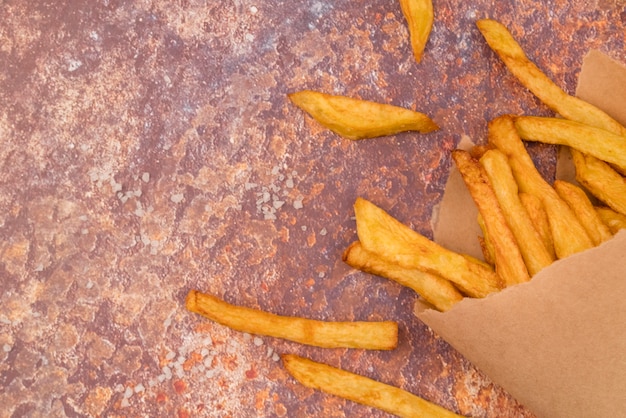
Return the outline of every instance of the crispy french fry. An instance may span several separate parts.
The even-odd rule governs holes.
[[[513,118],[507,114],[492,120],[489,124],[489,141],[506,155],[519,188],[523,192],[530,193],[541,199],[544,208],[548,216],[556,254],[557,258],[564,258],[575,253],[591,248],[593,244],[586,231],[572,210],[558,195],[552,186],[545,181],[534,165],[521,140],[514,125]]]
[[[309,90],[304,90],[287,95],[293,103],[314,118],[317,122],[341,136],[354,140],[390,135],[408,131],[418,131],[423,134],[439,129],[438,125],[425,114],[396,106],[342,96],[333,95]]]
[[[626,215],[626,179],[614,170],[606,163],[597,159],[581,153],[572,152],[572,157],[576,170],[576,179],[582,185],[595,197],[616,211]]]
[[[477,215],[477,222],[481,230],[483,235],[478,237],[482,253],[486,263],[492,266],[496,265],[495,264],[495,251],[493,243],[491,239],[483,218],[479,212]]]
[[[304,386],[315,389],[393,414],[400,417],[445,418],[460,417],[460,416],[444,408],[399,388],[350,372],[292,354],[283,354],[281,358],[284,366],[291,376]]]
[[[491,183],[507,223],[516,239],[525,263],[531,276],[533,276],[539,271],[553,262],[554,258],[546,247],[539,233],[534,226],[531,218],[520,200],[518,187],[506,157],[501,151],[494,149],[484,153],[480,160]]]
[[[358,198],[354,206],[355,210],[358,236],[363,248],[389,261],[408,269],[418,269],[439,275],[452,282],[465,294],[472,297],[483,297],[502,288],[503,284],[498,275],[487,264],[449,250],[439,245],[405,225],[374,204],[362,198]]]
[[[595,210],[593,205],[584,191],[574,184],[561,180],[554,181],[554,188],[562,199],[567,203],[577,216],[596,246],[611,238],[612,234],[608,226],[604,223]]]
[[[528,281],[530,277],[517,242],[507,222],[496,195],[483,166],[466,151],[458,149],[452,152],[452,157],[477,207],[485,226],[489,239],[492,244],[496,272],[503,279],[506,286],[514,285]]]
[[[520,192],[519,197],[521,202],[531,219],[533,225],[538,232],[543,242],[551,257],[554,259],[556,258],[553,239],[547,214],[543,207],[541,199],[529,193]]]
[[[407,22],[410,37],[411,45],[416,62],[420,62],[422,58],[432,27],[434,19],[434,13],[432,0],[400,0],[400,4],[402,12]]]
[[[368,273],[387,278],[412,289],[420,295],[424,300],[432,305],[439,311],[447,311],[457,302],[463,299],[463,295],[447,280],[437,275],[426,272],[416,269],[407,269],[386,260],[374,253],[364,249],[360,242],[358,241],[351,244],[343,253],[343,261],[352,267]]]
[[[230,304],[212,295],[202,293],[191,289],[186,298],[186,308],[190,311],[204,316],[211,320],[238,331],[284,339],[304,344],[327,348],[356,348],[378,350],[391,350],[397,346],[398,328],[397,323],[392,321],[370,322],[359,321],[351,322],[337,322],[321,321],[297,317],[281,316],[260,310],[243,307]]]
[[[509,70],[517,79],[546,105],[565,118],[607,130],[620,135],[626,135],[626,128],[599,108],[574,96],[569,95],[558,86],[548,77],[526,56],[525,52],[506,27],[498,21],[490,19],[477,20],[477,26],[490,47],[500,58]]]
[[[514,120],[517,131],[521,138],[525,140],[561,145],[565,145],[609,163],[613,164],[621,170],[626,171],[626,135],[620,135],[598,128],[583,124],[579,122],[559,118],[528,116],[516,116]]]
[[[626,229],[626,215],[615,211],[607,207],[596,207],[596,211],[605,224],[609,227],[612,233],[615,234],[621,229]]]

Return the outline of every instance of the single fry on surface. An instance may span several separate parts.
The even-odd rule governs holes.
[[[289,99],[297,106],[306,112],[323,126],[344,137],[354,140],[390,135],[408,131],[417,131],[421,133],[427,133],[439,129],[438,125],[425,114],[397,106],[352,98],[343,96],[332,95],[310,90],[305,90],[288,94]]]
[[[461,301],[463,296],[449,281],[437,275],[416,269],[406,269],[381,257],[376,253],[365,250],[360,242],[356,241],[349,246],[343,253],[343,261],[352,267],[368,273],[387,278],[412,289],[420,295],[424,300],[432,305],[440,311],[447,311],[457,302]]]
[[[593,247],[593,243],[586,231],[572,210],[558,195],[552,186],[546,182],[536,168],[516,130],[512,116],[504,115],[490,121],[488,130],[489,142],[493,144],[506,155],[519,188],[521,192],[533,194],[540,199],[547,214],[549,222],[557,258],[564,258],[575,253],[580,252]]]
[[[434,19],[434,12],[432,0],[399,0],[402,12],[407,22],[410,37],[410,41],[415,60],[418,64],[421,61],[432,27]]]
[[[391,350],[397,346],[398,330],[397,323],[391,321],[371,322],[356,321],[352,322],[337,322],[321,321],[297,317],[281,316],[255,309],[232,305],[214,296],[191,289],[186,298],[186,308],[190,311],[204,316],[216,322],[238,331],[284,339],[304,344],[327,348],[356,348],[378,350]]]
[[[452,282],[463,293],[472,297],[483,297],[502,288],[503,284],[500,278],[490,266],[472,258],[446,249],[398,221],[382,209],[362,198],[358,198],[354,204],[359,241],[365,250],[377,254],[382,258],[408,269],[417,269],[438,275]]]
[[[528,281],[530,277],[523,259],[521,251],[504,215],[495,192],[484,168],[468,151],[458,149],[452,152],[452,157],[480,213],[488,237],[493,249],[493,255],[496,272],[504,281],[507,286],[522,283]]]
[[[289,373],[293,377],[304,386],[315,389],[365,405],[382,410],[400,417],[441,418],[461,417],[460,416],[444,408],[399,388],[350,372],[292,354],[286,354],[281,356],[284,366]]]

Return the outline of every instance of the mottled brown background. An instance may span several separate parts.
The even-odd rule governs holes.
[[[109,417],[170,416],[252,417],[257,416],[381,417],[387,414],[303,388],[282,370],[278,353],[295,352],[399,386],[458,412],[479,417],[532,417],[529,413],[411,315],[415,293],[385,280],[352,270],[341,262],[341,252],[355,237],[352,204],[358,195],[372,200],[428,236],[432,209],[439,202],[450,164],[449,153],[464,135],[482,142],[488,119],[505,112],[551,114],[507,73],[473,26],[476,18],[495,17],[511,28],[533,60],[567,91],[574,92],[583,53],[594,47],[625,63],[626,6],[623,0],[471,1],[435,0],[436,22],[421,65],[414,63],[398,1],[265,0],[43,1],[7,0],[0,2],[0,400],[2,417],[105,416]],[[234,303],[318,319],[394,319],[401,323],[399,349],[387,353],[307,348],[291,343],[233,332],[184,311],[185,292],[193,288],[212,292]],[[443,130],[424,136],[408,134],[354,143],[322,129],[285,99],[288,92],[308,88],[412,107],[432,115]],[[539,163],[549,177],[554,159],[552,148],[534,147]]]

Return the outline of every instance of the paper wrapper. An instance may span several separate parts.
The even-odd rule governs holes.
[[[626,229],[612,239],[598,247],[556,262],[536,275],[530,282],[512,287],[483,299],[466,299],[446,313],[437,312],[418,302],[415,314],[486,374],[539,417],[611,417],[624,416],[626,409]],[[585,57],[577,94],[609,112],[623,124],[626,120],[626,70],[595,50]],[[450,185],[445,194],[455,196],[447,201],[445,195],[440,209],[450,217],[456,210],[444,206],[462,201],[467,192],[462,184]],[[475,211],[466,216],[467,206],[462,203],[457,207],[458,222],[476,223]],[[453,235],[442,230],[446,225],[440,216],[434,239],[450,240]],[[460,238],[457,231],[456,246],[462,248],[462,242],[476,240],[476,234]]]

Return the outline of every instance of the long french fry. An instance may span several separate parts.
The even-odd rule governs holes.
[[[418,269],[439,275],[452,282],[465,294],[472,297],[483,297],[502,288],[503,284],[500,278],[491,267],[472,258],[451,251],[435,243],[402,223],[374,204],[362,198],[358,198],[354,204],[357,226],[357,233],[363,248],[407,269]]]
[[[488,151],[481,157],[480,162],[484,168],[491,183],[507,223],[516,239],[525,263],[531,276],[533,276],[539,271],[553,262],[554,258],[546,246],[538,231],[534,226],[531,218],[519,197],[519,190],[506,156],[500,150],[494,149]]]
[[[548,184],[537,170],[514,126],[513,118],[507,114],[492,120],[489,124],[489,142],[493,144],[506,155],[517,183],[522,192],[530,193],[541,199],[544,208],[547,213],[554,242],[555,251],[558,258],[564,258],[573,254],[593,247],[593,243],[582,225],[572,210],[558,195],[552,186]]]
[[[305,90],[289,94],[289,99],[297,106],[314,118],[317,122],[341,136],[354,140],[390,135],[408,131],[418,131],[423,134],[439,129],[438,125],[425,114],[397,106],[324,93],[310,90]]]
[[[463,295],[456,289],[452,283],[440,276],[416,269],[406,269],[385,259],[370,251],[365,250],[359,241],[351,244],[343,253],[343,261],[352,267],[368,273],[387,278],[412,289],[421,296],[424,300],[432,305],[440,311],[447,311],[456,303],[463,299]]]
[[[232,305],[212,295],[202,293],[191,289],[186,298],[186,308],[190,311],[205,316],[211,320],[241,332],[284,339],[304,344],[327,348],[356,348],[378,350],[391,350],[397,346],[398,330],[397,323],[391,321],[371,322],[358,321],[352,322],[337,322],[321,321],[297,317],[281,316],[255,309]]]
[[[530,277],[516,239],[507,222],[499,203],[498,199],[485,170],[478,160],[472,158],[469,152],[462,150],[456,150],[452,152],[452,157],[480,213],[492,245],[496,272],[504,281],[507,286],[518,284],[528,281]]]
[[[602,220],[596,211],[591,201],[583,190],[574,184],[561,180],[554,181],[554,187],[559,195],[571,208],[584,226],[596,246],[611,238],[612,234],[609,228]]]
[[[579,122],[559,118],[528,116],[516,116],[514,120],[516,128],[521,138],[525,140],[561,145],[565,145],[606,162],[613,164],[626,172],[626,135],[618,135],[606,130],[583,124]]]
[[[400,417],[423,418],[451,418],[460,416],[444,408],[399,388],[350,372],[292,354],[285,354],[280,357],[285,368],[298,382],[307,387],[315,389],[393,414]]]
[[[547,214],[543,206],[541,199],[529,193],[520,192],[519,197],[521,202],[531,219],[533,225],[539,234],[552,259],[556,258],[554,247],[554,243]]]
[[[432,27],[434,19],[434,13],[432,0],[399,0],[402,12],[407,22],[411,44],[415,60],[419,63],[421,61]]]
[[[590,191],[594,196],[614,210],[626,215],[626,179],[614,170],[605,162],[581,153],[577,153],[572,151],[572,157],[576,170],[576,178],[580,184]]]

